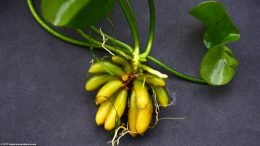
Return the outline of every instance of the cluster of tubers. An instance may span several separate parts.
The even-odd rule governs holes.
[[[99,89],[96,96],[96,103],[99,107],[96,114],[96,121],[97,125],[104,125],[104,128],[109,131],[115,129],[120,121],[121,118],[126,111],[127,114],[127,126],[132,136],[136,136],[138,134],[143,134],[149,127],[152,120],[154,105],[152,98],[153,97],[160,106],[165,107],[169,105],[170,99],[168,95],[167,91],[165,87],[165,80],[150,73],[146,72],[140,68],[136,73],[132,69],[131,63],[123,57],[114,55],[111,59],[106,59],[97,61],[92,64],[88,72],[94,75],[89,78],[86,84],[85,88],[87,91],[91,91]]]

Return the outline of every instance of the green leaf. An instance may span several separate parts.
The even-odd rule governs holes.
[[[215,1],[206,1],[208,2],[203,2],[191,9],[190,14],[195,17],[206,25],[207,29],[207,31],[205,32],[203,40],[205,45],[207,48],[211,48],[227,43],[236,41],[240,39],[240,34],[238,29],[236,28],[227,12],[225,9],[223,4],[219,2]]]
[[[235,74],[235,71],[239,63],[238,62],[234,57],[231,50],[225,46],[224,45],[209,49],[202,61],[200,68],[200,72],[202,79],[203,79],[207,82],[212,85],[223,85],[229,83],[232,79]]]
[[[215,1],[206,1],[208,2],[203,2],[198,5],[191,10],[190,14],[195,17],[206,25],[207,29],[204,35],[203,40],[205,45],[208,49],[208,51],[204,57],[201,63],[200,72],[202,80],[203,79],[208,83],[212,85],[223,85],[228,83],[231,81],[235,74],[236,69],[238,65],[238,61],[234,57],[231,50],[224,45],[227,43],[236,41],[240,39],[240,35],[239,31],[233,23],[230,17],[225,9],[223,4],[219,2]]]
[[[41,3],[41,9],[43,16],[47,21],[56,26],[63,26],[75,28],[84,28],[82,27],[93,25],[97,23],[103,19],[106,15],[112,11],[114,6],[115,0],[42,0]]]

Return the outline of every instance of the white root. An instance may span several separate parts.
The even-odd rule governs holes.
[[[105,37],[104,33],[103,33],[101,28],[100,27],[100,32],[102,36],[103,41],[102,44],[102,48],[104,49],[112,55],[114,56],[115,54],[110,51],[110,50],[105,47],[106,41],[109,39]]]
[[[156,116],[155,115],[155,120],[154,124],[149,128],[154,128],[158,123],[159,121],[164,120],[182,120],[186,118],[184,117],[167,117],[159,118],[160,107],[162,107],[158,104],[156,96],[155,91],[153,91],[154,103],[155,108],[155,112]],[[172,100],[171,103],[170,103],[166,106],[170,106],[173,105],[174,102]]]
[[[126,127],[122,125],[118,127],[115,131],[115,133],[111,141],[107,142],[112,144],[112,146],[116,146],[119,145],[120,141],[121,138],[125,135],[131,133],[138,133],[134,131],[130,131],[128,128],[128,126]],[[119,131],[122,130],[121,132]]]
[[[91,59],[91,61],[89,63],[92,65],[94,63],[94,59]]]

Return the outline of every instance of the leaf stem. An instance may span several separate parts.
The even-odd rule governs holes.
[[[96,47],[87,42],[83,42],[61,34],[55,30],[53,29],[44,22],[37,13],[32,2],[32,0],[27,0],[27,4],[31,13],[33,17],[36,21],[41,26],[48,32],[52,34],[54,36],[66,42],[68,42],[72,44],[77,45],[84,47],[90,47],[92,45],[94,47]]]
[[[149,55],[152,48],[153,43],[154,39],[155,27],[156,22],[156,18],[155,9],[154,0],[148,0],[149,6],[150,16],[150,20],[149,33],[147,45],[145,52],[144,52],[140,55],[141,56],[139,57],[144,59]]]
[[[193,77],[179,72],[165,64],[161,62],[155,58],[151,56],[147,56],[147,59],[153,62],[163,68],[167,71],[175,75],[180,78],[196,83],[206,84],[206,80],[205,82],[204,80]]]
[[[83,47],[94,47],[93,44],[88,43],[83,41],[77,40],[68,36],[65,36],[65,35],[58,32],[52,28],[47,25],[37,13],[32,2],[32,0],[27,0],[27,4],[31,13],[33,17],[40,26],[49,33],[59,39],[71,44],[76,45]],[[179,72],[172,68],[161,62],[155,58],[151,56],[147,56],[147,59],[154,63],[163,68],[167,71],[180,78],[188,81],[196,83],[200,83],[204,84],[207,83],[203,80],[187,75]],[[101,46],[98,47],[101,48]],[[130,48],[131,50],[133,49],[131,48]],[[112,36],[111,38],[113,39]],[[96,45],[95,47],[97,47]]]
[[[124,14],[128,24],[132,33],[132,34],[134,41],[134,48],[139,48],[140,43],[139,41],[139,37],[137,25],[134,15],[132,8],[129,2],[127,4],[123,1],[125,0],[119,0],[119,3],[122,10]]]
[[[127,20],[129,26],[132,33],[132,34],[134,41],[134,46],[133,55],[132,64],[133,70],[135,73],[138,69],[139,63],[139,58],[140,46],[138,30],[137,23],[136,21],[134,12],[130,2],[128,1],[130,0],[123,1],[125,0],[119,0],[119,3],[124,14]]]

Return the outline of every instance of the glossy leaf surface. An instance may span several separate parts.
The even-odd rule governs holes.
[[[223,85],[229,83],[232,79],[235,74],[235,71],[238,65],[238,62],[234,57],[230,49],[223,45],[213,48],[209,49],[205,56],[204,57],[201,64],[200,71],[201,77],[210,84],[213,85]]]
[[[218,46],[216,45],[221,45],[227,43],[236,41],[240,39],[240,35],[239,31],[233,23],[230,17],[225,9],[223,4],[219,2],[213,1],[206,1],[208,2],[203,2],[195,7],[190,11],[190,14],[195,17],[206,25],[207,29],[207,31],[205,32],[203,40],[206,47],[208,48],[212,48]]]
[[[103,19],[107,14],[111,12],[114,6],[115,0],[42,0],[41,3],[41,8],[42,14],[45,19],[52,24],[56,26],[63,26],[75,28],[84,28],[82,27],[93,25],[97,23]]]

